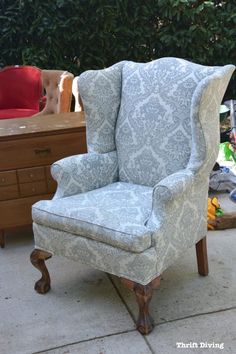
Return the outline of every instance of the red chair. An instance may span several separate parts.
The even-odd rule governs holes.
[[[0,119],[5,119],[19,117],[24,117],[31,116],[39,112],[39,105],[40,99],[42,95],[42,91],[41,70],[35,67],[29,66],[16,66],[12,67],[6,67],[0,71]]]
[[[12,66],[0,70],[0,119],[27,117],[37,114],[38,115],[66,112],[70,111],[72,92],[72,88],[73,74],[65,71],[55,70],[42,70],[36,67],[30,66]],[[46,96],[42,97],[45,89],[46,93]]]

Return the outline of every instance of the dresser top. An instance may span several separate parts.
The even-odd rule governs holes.
[[[72,131],[83,131],[85,128],[85,121],[83,112],[72,112],[68,113],[63,113],[23,118],[6,119],[0,120],[0,140],[7,140],[15,138],[19,138],[37,136],[65,133]]]

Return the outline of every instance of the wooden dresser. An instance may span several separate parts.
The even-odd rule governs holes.
[[[56,189],[56,183],[52,178],[50,172],[50,165],[54,162],[62,158],[72,155],[86,152],[86,134],[84,116],[82,112],[73,112],[27,118],[23,118],[0,120],[0,245],[3,249],[5,242],[4,231],[8,228],[24,225],[31,224],[31,206],[38,200],[51,198]]]

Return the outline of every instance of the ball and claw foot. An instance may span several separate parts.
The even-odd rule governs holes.
[[[154,322],[153,318],[149,315],[147,316],[142,316],[138,318],[137,323],[137,329],[141,334],[146,335],[150,333],[153,330],[154,326]]]
[[[50,289],[50,278],[49,273],[45,264],[45,260],[46,260],[52,257],[52,254],[43,250],[35,249],[31,254],[30,259],[33,266],[35,267],[41,272],[42,276],[35,284],[34,288],[36,292],[40,294],[44,294],[48,292]]]
[[[34,288],[36,292],[40,294],[44,294],[48,292],[51,288],[49,283],[48,282],[41,278],[41,279],[36,282]]]

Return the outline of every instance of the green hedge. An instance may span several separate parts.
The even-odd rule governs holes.
[[[164,56],[174,56],[186,58],[192,61],[208,65],[220,65],[230,63],[236,64],[236,1],[155,0],[9,0],[0,0],[0,6],[0,66],[16,64],[27,64],[47,68],[67,69],[76,75],[85,70],[93,68],[103,68],[121,60],[147,61]],[[236,81],[234,77],[227,93],[228,97],[236,96]]]

